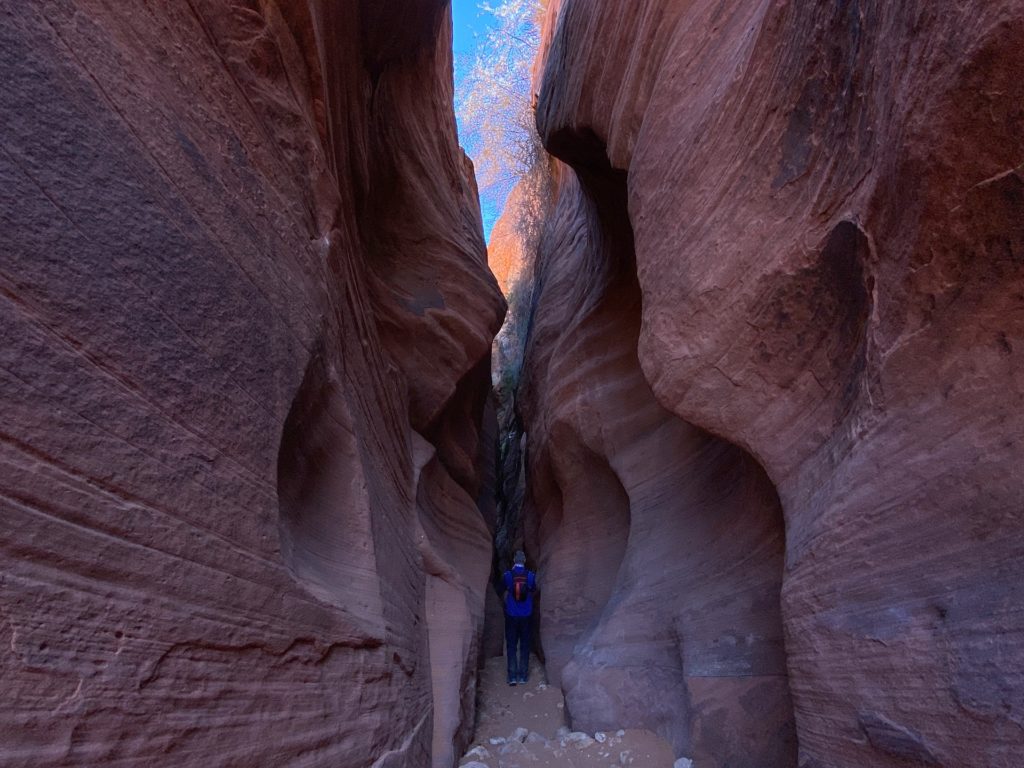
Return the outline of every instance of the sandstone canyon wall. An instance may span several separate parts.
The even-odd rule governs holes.
[[[0,764],[7,766],[447,766],[469,735],[491,534],[476,504],[492,451],[479,443],[489,384],[488,356],[504,305],[486,263],[471,166],[458,148],[452,106],[450,19],[444,0],[349,0],[113,3],[102,0],[0,3],[0,311],[2,315],[0,481],[4,526],[0,539],[0,684]]]
[[[724,765],[784,765],[796,753],[779,608],[783,550],[782,517],[775,491],[760,467],[741,450],[696,429],[659,405],[643,377],[636,354],[641,308],[621,174],[610,171],[567,175],[540,254],[543,283],[534,316],[520,400],[528,433],[535,526],[529,538],[536,541],[543,587],[541,628],[549,675],[563,686],[574,724],[590,730],[645,726],[667,736],[679,754]]]
[[[541,633],[550,675],[562,683],[574,727],[648,726],[662,733],[700,768],[716,766],[887,767],[926,765],[1015,768],[1024,752],[1024,241],[1024,3],[1008,0],[979,4],[853,0],[831,3],[699,0],[551,0],[540,63],[537,119],[546,147],[563,162],[534,270],[531,326],[518,399],[528,443],[527,539],[543,579]]]

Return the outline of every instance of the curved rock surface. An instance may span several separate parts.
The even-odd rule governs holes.
[[[533,543],[545,581],[543,637],[550,672],[561,676],[574,726],[590,730],[630,712],[681,746],[689,742],[697,765],[1015,767],[1024,741],[1024,489],[1019,468],[1024,465],[1024,110],[1024,7],[1014,0],[977,4],[854,1],[837,3],[563,0],[549,5],[537,119],[546,146],[580,176],[564,182],[541,249],[521,405],[529,438]],[[705,726],[716,700],[755,744],[780,747],[769,760],[734,758],[724,738]],[[787,730],[755,734],[753,724],[786,721],[781,683],[787,670],[800,756],[790,751]],[[742,663],[779,683],[769,697],[726,683]]]
[[[629,727],[650,729],[670,740],[676,752],[709,765],[765,766],[791,764],[796,755],[779,605],[784,543],[782,517],[775,491],[761,468],[741,450],[690,425],[659,405],[641,372],[636,351],[642,313],[621,175],[611,170],[586,173],[582,185],[573,172],[563,168],[558,200],[541,246],[537,268],[544,282],[535,308],[520,400],[531,448],[528,517],[533,519],[532,541],[542,579],[541,634],[550,677],[563,687],[574,727],[592,731]]]
[[[68,2],[0,4],[0,228],[2,235],[0,385],[5,420],[0,445],[0,495],[5,523],[0,539],[0,674],[6,701],[0,712],[0,763],[6,766],[139,765],[448,766],[468,741],[491,542],[477,502],[481,492],[480,426],[489,387],[488,356],[504,305],[486,263],[471,166],[458,148],[452,106],[450,19],[443,0],[139,3]]]

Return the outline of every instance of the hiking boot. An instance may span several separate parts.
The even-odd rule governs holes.
[[[515,680],[508,680],[508,685],[511,686],[515,686],[517,683],[517,681]]]
[[[518,680],[519,685],[520,684],[526,684],[527,682],[527,677],[525,676],[520,676]]]

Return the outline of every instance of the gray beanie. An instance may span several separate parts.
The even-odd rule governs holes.
[[[514,555],[514,563],[518,565],[525,565],[526,561],[526,557],[525,553],[521,550],[517,550]]]

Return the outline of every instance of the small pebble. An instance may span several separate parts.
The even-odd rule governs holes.
[[[521,742],[515,741],[511,741],[503,745],[499,750],[499,755],[506,756],[513,754],[521,754],[526,752],[526,747]]]
[[[604,743],[607,739],[606,733],[602,732],[597,732],[593,735],[595,740],[600,743]]]
[[[483,745],[479,745],[468,751],[464,756],[463,759],[471,759],[475,761],[481,761],[491,759],[491,754]]]

